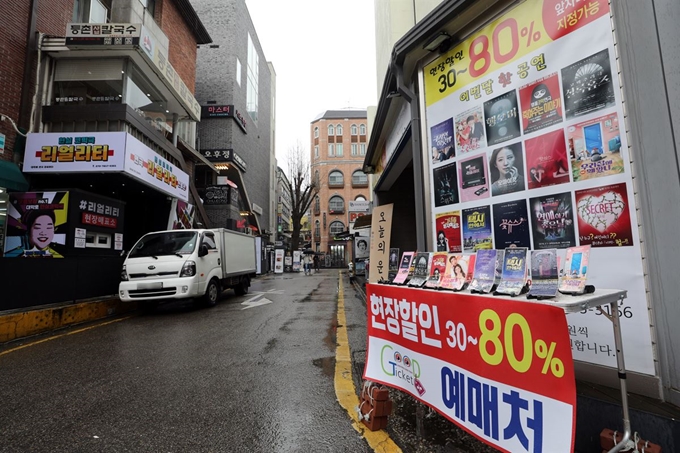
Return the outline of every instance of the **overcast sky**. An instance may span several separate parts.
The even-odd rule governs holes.
[[[326,110],[343,109],[348,107],[364,109],[377,103],[375,67],[375,41],[373,0],[344,0],[339,2],[326,0],[245,0],[266,59],[273,64],[276,74],[277,105],[276,128],[276,156],[280,167],[287,169],[285,158],[287,150],[295,145],[298,139],[307,151],[310,145],[310,123],[319,114]]]

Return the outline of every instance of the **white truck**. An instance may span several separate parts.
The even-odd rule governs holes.
[[[221,291],[232,287],[237,295],[247,294],[251,279],[256,275],[256,244],[255,237],[223,228],[213,229],[170,230],[149,233],[140,238],[128,255],[123,265],[119,287],[119,298],[124,302],[138,301],[142,309],[154,309],[160,302],[169,300],[201,298],[206,306],[215,306]]]

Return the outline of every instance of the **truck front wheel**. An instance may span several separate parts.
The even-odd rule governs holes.
[[[240,296],[245,295],[248,293],[249,289],[249,278],[247,277],[243,277],[239,283],[234,289],[236,295]]]
[[[208,284],[205,294],[203,298],[204,304],[209,307],[212,307],[216,305],[219,295],[219,285],[216,279],[212,279]]]

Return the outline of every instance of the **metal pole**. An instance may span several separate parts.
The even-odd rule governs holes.
[[[620,321],[618,309],[618,300],[610,303],[611,315],[614,331],[615,342],[618,372],[620,383],[622,403],[624,434],[622,440],[611,449],[608,453],[613,453],[621,451],[626,446],[631,437],[631,431],[627,392],[627,378],[625,368]]]
[[[179,120],[179,116],[177,113],[173,113],[173,121],[172,140],[173,146],[177,147],[178,132]]]

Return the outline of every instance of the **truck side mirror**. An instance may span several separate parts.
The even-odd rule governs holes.
[[[203,257],[207,255],[208,255],[209,251],[208,246],[205,244],[201,244],[199,249],[198,256],[199,257]]]

